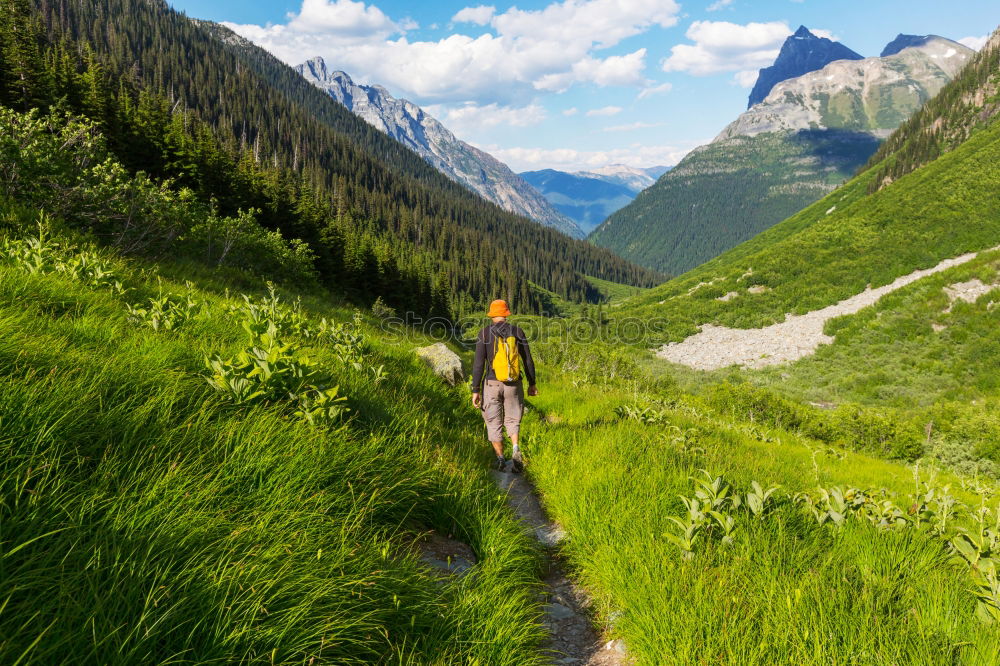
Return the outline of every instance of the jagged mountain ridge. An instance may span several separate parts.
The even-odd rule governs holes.
[[[928,36],[917,39],[921,43],[903,48],[890,56],[831,62],[823,68],[777,84],[767,98],[743,114],[717,137],[715,141],[776,131],[830,128],[874,132],[885,137],[932,97],[965,66],[974,51],[961,44],[941,37]],[[889,45],[895,50],[898,40]]]
[[[760,70],[758,78],[749,96],[748,109],[766,99],[774,87],[781,82],[820,69],[830,63],[839,60],[861,60],[862,56],[840,43],[829,39],[816,36],[804,26],[800,26],[794,34],[785,40],[774,64]]]
[[[668,166],[657,166],[644,168],[627,166],[622,164],[614,164],[588,171],[577,172],[573,175],[595,178],[607,182],[622,185],[629,189],[635,194],[654,184],[657,179],[672,168]]]
[[[801,210],[851,177],[877,150],[879,142],[952,79],[973,52],[964,46],[942,38],[931,38],[922,46],[910,47],[891,57],[831,62],[824,69],[779,83],[765,100],[744,113],[710,144],[691,152],[679,165],[590,234],[591,241],[640,263],[675,275],[691,269]]]
[[[499,160],[459,139],[442,124],[410,101],[393,97],[384,87],[377,85],[368,86],[356,84],[346,72],[329,71],[322,57],[315,57],[294,68],[297,72],[368,123],[408,147],[449,178],[510,212],[524,216],[576,238],[582,238],[585,234],[572,220],[559,212],[537,191]]]
[[[878,168],[878,175],[869,183],[872,189],[880,189],[959,146],[974,132],[991,122],[994,116],[1000,114],[1000,42],[1000,29],[997,29],[955,81],[960,85],[950,85],[939,95],[927,103],[884,143],[866,168]]]
[[[901,33],[885,47],[879,57],[885,57],[897,54],[904,49],[916,46],[922,46],[934,38],[944,39],[936,35],[909,35]]]

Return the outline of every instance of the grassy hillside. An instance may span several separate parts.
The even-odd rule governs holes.
[[[741,328],[757,327],[783,320],[784,313],[806,313],[863,291],[867,285],[878,287],[916,269],[930,267],[940,260],[1000,244],[1000,204],[994,194],[1000,178],[1000,124],[994,123],[976,133],[958,149],[870,196],[867,188],[875,173],[869,171],[800,213],[689,273],[630,299],[621,312],[623,316],[637,316],[652,323],[654,341],[679,340],[697,331],[697,325],[708,322]],[[715,299],[734,290],[741,295],[725,303]],[[764,287],[763,293],[749,293],[749,287]]]
[[[536,663],[537,626],[534,553],[486,477],[477,419],[459,393],[443,386],[406,349],[381,341],[377,329],[319,293],[300,302],[257,290],[246,301],[219,279],[201,275],[194,284],[159,278],[156,267],[127,263],[96,250],[68,245],[64,236],[40,239],[25,220],[5,210],[0,253],[0,485],[2,489],[0,659],[6,663],[191,663],[243,661],[277,663]],[[444,581],[418,559],[420,537],[432,530],[469,542],[479,559],[474,576]],[[211,386],[206,358],[232,359],[254,347],[267,351],[271,376],[258,382],[234,361],[227,391]],[[255,398],[240,392],[239,376],[266,394]]]
[[[0,660],[4,663],[417,663],[539,663],[538,557],[485,474],[481,421],[462,390],[447,388],[414,358],[410,347],[318,285],[306,252],[246,216],[224,218],[184,193],[129,174],[104,152],[91,124],[64,117],[19,114],[0,108],[0,406]],[[468,543],[478,560],[468,577],[444,577],[419,560],[423,539],[431,533]],[[120,250],[153,238],[157,263],[122,258]],[[294,293],[264,288],[265,277],[296,286]]]
[[[720,141],[693,151],[675,168],[637,196],[634,202],[612,215],[590,235],[590,240],[638,263],[673,275],[683,273],[752,237],[811,204],[850,177],[876,151],[879,142],[869,134],[822,130],[772,133]]]
[[[815,355],[785,368],[772,368],[754,375],[803,399],[822,402],[851,400],[871,404],[926,407],[942,401],[970,401],[1000,393],[1000,348],[995,343],[996,328],[1000,320],[997,304],[1000,300],[1000,252],[987,252],[972,262],[927,278],[883,298],[875,305],[855,315],[834,320],[827,325],[827,333],[837,336],[833,344],[821,346]],[[972,302],[950,298],[945,289],[976,280],[983,286],[983,293]]]

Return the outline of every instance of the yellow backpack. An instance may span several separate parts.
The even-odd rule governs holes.
[[[512,336],[504,337],[494,334],[494,351],[492,367],[498,381],[505,382],[518,381],[520,377],[520,363],[519,352],[516,338]]]

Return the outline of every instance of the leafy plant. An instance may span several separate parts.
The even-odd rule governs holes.
[[[109,288],[120,294],[125,291],[110,264],[101,257],[98,252],[90,248],[82,248],[54,239],[51,232],[51,223],[49,217],[43,212],[39,212],[36,234],[17,239],[3,238],[0,242],[0,257],[30,274],[60,274],[82,284],[95,288]]]
[[[751,489],[745,496],[745,500],[744,505],[751,514],[758,518],[763,518],[774,505],[773,494],[780,488],[777,486],[773,486],[765,490],[755,479],[751,484]]]
[[[332,427],[349,408],[345,405],[346,397],[338,395],[339,386],[329,389],[311,388],[301,393],[298,397],[298,406],[294,415],[317,427]]]
[[[205,363],[209,371],[207,382],[238,405],[256,401],[275,401],[284,399],[297,400],[304,391],[313,387],[314,383],[321,380],[322,374],[307,357],[297,357],[295,345],[278,341],[276,326],[272,323],[267,332],[257,336],[254,346],[241,350],[233,359],[223,360],[217,355],[205,358]]]
[[[150,297],[146,305],[126,305],[128,312],[128,321],[137,326],[147,326],[155,331],[170,331],[175,330],[197,314],[200,309],[200,305],[193,297],[192,285],[188,282],[188,290],[184,297],[175,299],[173,295],[160,292],[156,298]]]

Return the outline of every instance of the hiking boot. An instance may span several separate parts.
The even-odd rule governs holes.
[[[511,472],[515,474],[521,474],[524,470],[524,466],[522,456],[520,451],[518,451],[513,454]]]
[[[495,464],[496,469],[501,472],[505,471],[506,459],[502,456],[497,456]]]

